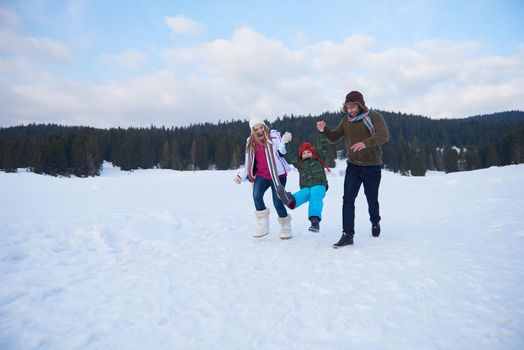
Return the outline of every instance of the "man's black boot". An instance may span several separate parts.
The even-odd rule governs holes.
[[[379,222],[375,224],[372,224],[372,236],[375,237],[379,237],[381,230],[380,224]]]
[[[339,241],[333,245],[333,248],[338,249],[336,248],[342,247],[348,245],[353,245],[353,240],[354,232],[350,232],[350,233],[343,232],[341,237]]]

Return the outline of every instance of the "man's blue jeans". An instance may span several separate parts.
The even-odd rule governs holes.
[[[381,178],[381,170],[382,166],[359,166],[348,163],[345,175],[344,185],[343,206],[343,231],[347,233],[354,233],[355,211],[355,201],[362,183],[364,186],[364,191],[368,204],[368,210],[371,222],[374,224],[380,222],[378,195]]]

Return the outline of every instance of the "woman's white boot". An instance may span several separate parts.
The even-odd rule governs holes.
[[[257,220],[255,229],[252,236],[258,238],[266,235],[269,234],[269,213],[270,213],[268,208],[265,209],[260,211],[255,211],[256,220]]]
[[[281,226],[280,237],[280,239],[288,239],[292,238],[291,224],[291,216],[288,214],[286,217],[282,218],[279,217],[278,220]]]

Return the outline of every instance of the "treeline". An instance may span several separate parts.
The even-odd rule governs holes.
[[[174,128],[157,127],[100,129],[88,127],[72,127],[49,124],[0,128],[0,170],[14,172],[18,168],[28,168],[37,173],[64,176],[76,175],[82,177],[99,175],[103,161],[108,161],[124,170],[159,168],[180,170],[235,169],[243,164],[245,141],[249,133],[248,121],[237,121],[207,123]],[[520,163],[524,162],[524,112],[512,111],[460,119],[433,120],[426,117],[381,111],[390,130],[390,141],[383,146],[385,168],[405,175],[424,176],[427,170],[453,172]],[[327,113],[317,116],[285,116],[272,122],[270,126],[282,132],[289,131],[293,134],[293,140],[288,146],[288,157],[291,162],[296,160],[299,145],[305,141],[314,142],[328,165],[333,166],[335,158],[345,158],[345,142],[331,144],[315,129],[316,121],[324,119],[331,128],[336,127],[343,116],[339,113]]]

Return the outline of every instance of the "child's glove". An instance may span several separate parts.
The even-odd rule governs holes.
[[[238,184],[241,184],[242,182],[242,178],[241,180],[240,176],[236,175],[234,179],[234,182]]]
[[[285,132],[281,139],[285,143],[289,143],[292,139],[292,134],[289,132]]]

